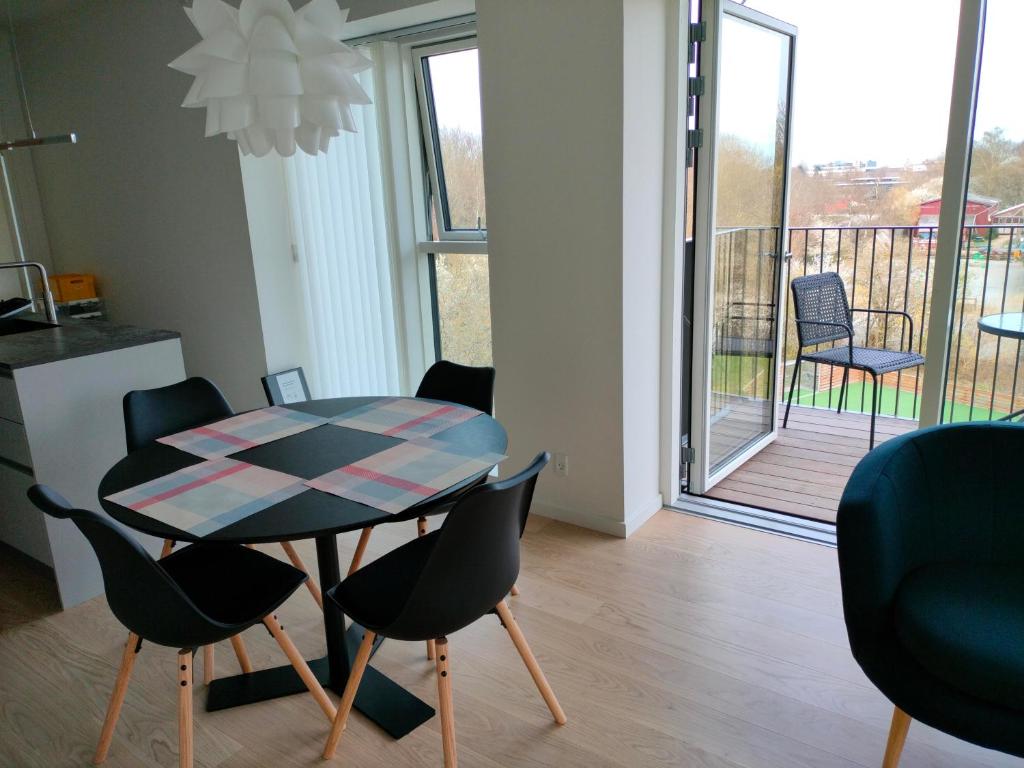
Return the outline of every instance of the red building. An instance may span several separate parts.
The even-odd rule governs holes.
[[[996,212],[999,201],[995,199],[970,193],[967,197],[964,226],[984,226],[992,223],[992,215]],[[921,203],[919,207],[918,226],[937,227],[939,223],[939,217],[941,198],[935,198]]]

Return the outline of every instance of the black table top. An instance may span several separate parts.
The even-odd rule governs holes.
[[[294,540],[355,530],[382,523],[416,518],[422,503],[396,515],[310,488],[295,496],[203,537],[203,541],[234,543],[255,543]],[[230,458],[306,479],[310,479],[374,454],[403,441],[397,438],[325,424],[285,438],[232,454]],[[100,483],[99,496],[102,507],[111,517],[130,528],[159,537],[179,541],[198,541],[197,537],[105,499],[109,495],[161,477],[188,466],[201,463],[204,459],[161,443],[153,443],[128,455],[109,470]],[[456,443],[481,454],[488,452],[503,453],[507,447],[507,434],[499,422],[484,413],[432,436],[436,439]],[[292,404],[286,407],[330,418],[381,398],[375,396],[328,399]],[[477,475],[452,486],[428,501],[434,501],[468,486],[483,475]]]

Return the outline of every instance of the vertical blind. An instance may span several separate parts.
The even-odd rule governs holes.
[[[311,376],[318,397],[398,393],[400,388],[398,343],[383,185],[381,151],[376,108],[370,105],[352,109],[358,131],[332,139],[328,152],[312,156],[299,152],[284,161],[293,237],[299,260],[313,368]],[[373,69],[359,74],[360,83],[374,100]]]

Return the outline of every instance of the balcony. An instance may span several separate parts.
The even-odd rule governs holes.
[[[841,492],[855,464],[867,453],[871,387],[870,378],[851,370],[848,396],[841,415],[836,413],[842,369],[804,364],[788,428],[780,429],[778,439],[715,486],[708,496],[833,522]],[[1024,226],[969,226],[963,231],[943,421],[993,420],[1024,407],[1024,381],[1020,381],[1020,344],[979,332],[977,318],[991,313],[1024,311]],[[898,318],[877,314],[854,316],[855,343],[925,352],[937,228],[912,226],[792,228],[789,233],[789,277],[832,271],[842,275],[852,307],[904,310],[913,318],[913,336]],[[764,337],[765,324],[773,323],[761,269],[725,267],[718,284],[726,286],[717,299],[716,317],[725,318],[716,330],[714,411],[736,413],[745,400],[764,393],[770,377],[765,376],[766,355],[750,340]],[[923,369],[896,372],[882,377],[877,442],[914,429],[919,415]],[[767,230],[746,228],[720,231],[717,244],[720,264],[736,253],[763,253],[759,243],[772,241]],[[786,337],[777,380],[789,382],[798,346],[792,315],[792,300],[787,284],[782,320]],[[781,385],[774,394],[781,410],[787,393]]]

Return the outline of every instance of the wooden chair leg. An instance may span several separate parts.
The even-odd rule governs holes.
[[[514,597],[519,596],[520,592],[518,589],[517,585],[514,584],[511,589],[510,591],[510,595]]]
[[[340,702],[322,755],[324,759],[331,759],[334,755],[342,733],[346,726],[348,717],[351,711],[358,688],[372,652],[375,636],[374,632],[366,631],[355,658]]]
[[[215,657],[214,646],[211,644],[203,647],[203,681],[205,685],[209,685],[214,680],[215,674]]]
[[[445,768],[457,768],[457,758],[454,713],[452,695],[448,642],[446,637],[436,639],[437,656],[436,665],[440,717],[441,721],[442,740]]]
[[[169,539],[164,539],[163,545],[160,556],[160,559],[162,559],[170,554],[173,549],[175,542]]]
[[[268,615],[263,621],[310,692],[329,720],[333,721],[336,715],[336,710],[314,674],[290,638],[285,632],[276,616]]]
[[[93,762],[97,765],[103,763],[107,756],[116,724],[122,707],[139,646],[139,637],[133,633],[129,633],[124,649],[118,673],[108,706],[98,745],[95,753]]]
[[[291,542],[287,542],[281,541],[281,546],[292,563],[293,566],[307,574],[306,586],[313,598],[316,602],[321,610],[323,610],[323,601],[321,592],[319,586],[311,574]]]
[[[242,672],[246,674],[252,673],[253,669],[250,658],[247,652],[247,649],[242,639],[241,635],[235,635],[230,640]]]
[[[179,768],[192,768],[193,764],[192,681],[192,649],[182,649],[178,654],[178,662],[179,704],[178,708],[179,720]]]
[[[372,527],[368,527],[361,530],[356,550],[353,556],[347,575],[351,576],[359,568],[373,529]]]
[[[557,724],[563,725],[567,722],[567,718],[537,661],[528,645],[526,639],[506,604],[503,600],[496,607],[497,613],[529,671],[538,689],[548,706]]]
[[[418,537],[424,537],[428,532],[428,522],[426,517],[419,517],[417,520],[417,527]],[[436,653],[435,640],[431,639],[426,641],[426,656],[428,660],[435,660]]]
[[[897,768],[912,719],[907,714],[895,706],[883,761],[882,768]]]

